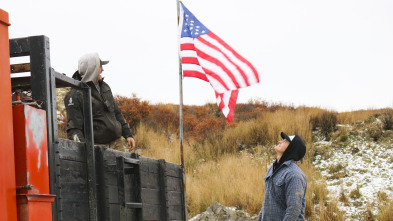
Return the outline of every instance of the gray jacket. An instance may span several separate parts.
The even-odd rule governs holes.
[[[265,184],[265,197],[262,209],[258,217],[258,221],[274,221],[305,220],[304,214],[305,210],[306,199],[307,179],[305,175],[299,167],[291,160],[283,162],[277,170],[273,173],[273,165],[269,168],[265,177],[264,176]]]

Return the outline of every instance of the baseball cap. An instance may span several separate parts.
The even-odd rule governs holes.
[[[109,61],[102,61],[100,58],[100,65],[105,65],[109,63]]]
[[[295,161],[298,161],[302,159],[305,155],[306,151],[306,147],[304,143],[304,142],[300,136],[296,135],[289,136],[283,132],[281,132],[281,137],[284,139],[288,140],[290,143],[286,150],[285,151],[282,158],[286,160],[291,159]]]
[[[293,138],[294,140],[295,135],[288,136],[288,135],[283,132],[281,132],[281,135],[282,139],[286,139],[287,141],[292,142]]]

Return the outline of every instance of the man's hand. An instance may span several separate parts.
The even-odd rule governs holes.
[[[135,147],[135,142],[133,138],[132,137],[128,137],[127,140],[128,145],[130,148],[129,147],[129,152],[131,152]]]

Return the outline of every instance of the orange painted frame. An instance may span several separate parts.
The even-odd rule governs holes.
[[[1,135],[0,144],[0,216],[0,220],[17,220],[16,194],[14,160],[14,150],[12,114],[11,83],[10,71],[9,40],[8,32],[9,20],[8,13],[0,9],[0,88],[0,137]]]

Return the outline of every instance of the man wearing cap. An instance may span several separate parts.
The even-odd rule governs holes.
[[[124,151],[127,150],[126,145],[128,145],[130,151],[134,149],[135,143],[131,130],[128,124],[125,120],[118,105],[114,99],[111,89],[107,83],[103,81],[101,74],[104,70],[102,66],[108,63],[110,61],[102,61],[99,57],[98,53],[90,53],[82,56],[78,62],[78,71],[74,73],[73,78],[86,83],[91,89],[91,96],[93,120],[94,142],[96,145],[103,144],[107,145],[111,148]],[[67,93],[64,99],[67,115],[67,133],[68,139],[83,142],[85,141],[84,134],[83,101],[82,91],[74,89]]]
[[[301,137],[297,135],[289,136],[283,132],[281,132],[282,139],[277,146],[274,147],[277,154],[277,158],[269,168],[265,177],[264,176],[265,186],[265,197],[262,209],[258,217],[258,221],[266,220],[270,221],[305,220],[304,216],[306,200],[307,179],[303,171],[293,162],[301,160],[304,156],[306,151],[306,147]]]

